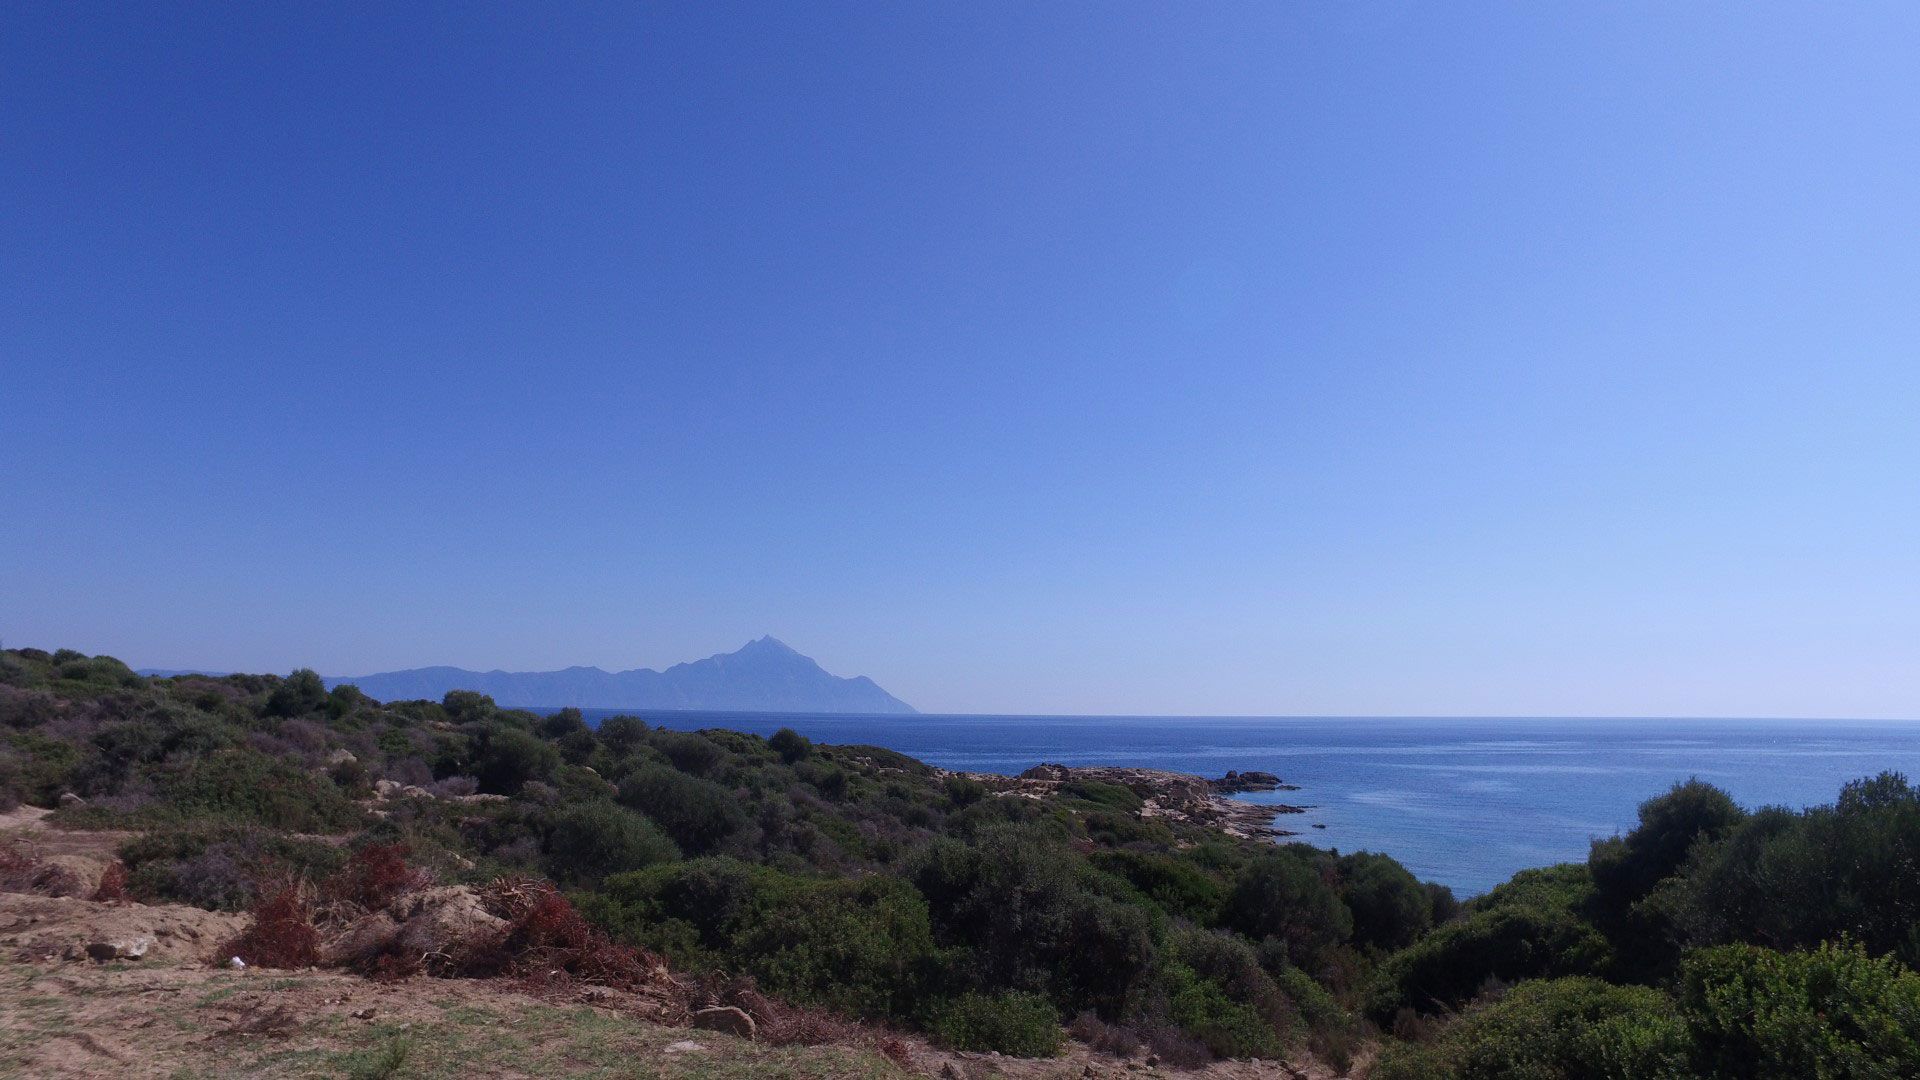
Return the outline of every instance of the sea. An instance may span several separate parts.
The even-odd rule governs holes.
[[[788,726],[820,743],[880,745],[948,769],[1012,775],[1039,763],[1143,766],[1217,777],[1229,770],[1273,772],[1298,790],[1248,794],[1247,801],[1305,806],[1306,813],[1281,815],[1275,824],[1298,833],[1291,840],[1337,850],[1386,852],[1424,880],[1446,884],[1462,897],[1480,894],[1522,869],[1585,859],[1591,841],[1632,828],[1639,803],[1692,776],[1716,784],[1745,806],[1780,805],[1798,809],[1833,802],[1844,782],[1890,770],[1920,778],[1920,722],[1856,720],[1280,717],[1276,718],[926,715],[899,716],[642,711],[648,723],[673,729],[725,728],[765,735]],[[586,710],[590,723],[629,710]]]

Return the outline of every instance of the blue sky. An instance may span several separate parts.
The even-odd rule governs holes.
[[[1910,5],[959,4],[6,6],[0,32],[0,638],[113,653],[135,664],[350,673],[443,662],[472,667],[659,666],[774,633],[841,673],[865,672],[924,710],[1076,712],[1920,716],[1920,104],[1913,73],[1920,9]]]

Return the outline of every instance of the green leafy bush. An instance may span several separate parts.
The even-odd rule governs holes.
[[[1368,995],[1367,1011],[1378,1023],[1388,1023],[1401,1008],[1430,1013],[1456,1009],[1467,1003],[1491,981],[1510,983],[1524,979],[1602,973],[1612,964],[1612,946],[1587,915],[1593,892],[1588,869],[1580,864],[1565,864],[1547,869],[1526,871],[1470,904],[1466,916],[1439,928],[1406,949],[1392,955],[1380,966]]]
[[[1779,809],[1763,810],[1743,820],[1716,843],[1704,846],[1648,902],[1688,945],[1755,943],[1775,948],[1810,948],[1847,933],[1873,955],[1892,954],[1910,967],[1920,963],[1920,790],[1896,772],[1847,784],[1834,804],[1797,813]]]
[[[685,967],[718,969],[755,976],[762,988],[797,1004],[822,1006],[858,1016],[905,1018],[911,1015],[931,973],[935,951],[925,903],[911,887],[897,878],[875,876],[854,880],[808,878],[725,859],[704,859],[609,877],[600,893],[580,898],[580,908],[626,941],[661,951]]]
[[[561,883],[594,885],[609,874],[634,870],[679,858],[680,850],[645,817],[609,801],[588,801],[567,806],[554,815],[546,846],[546,864],[549,874]]]
[[[1427,889],[1399,863],[1384,855],[1362,852],[1347,855],[1340,860],[1341,895],[1352,915],[1354,943],[1361,947],[1389,951],[1408,946],[1431,927],[1433,915],[1433,898]]]
[[[1373,1080],[1684,1080],[1692,1075],[1688,1067],[1690,1039],[1669,998],[1650,988],[1613,986],[1595,979],[1575,977],[1527,982],[1496,1001],[1467,1012],[1430,1045],[1391,1044],[1370,1075]],[[1789,1074],[1747,1074],[1756,1077]]]
[[[350,828],[365,824],[365,814],[330,780],[252,750],[231,750],[192,760],[161,775],[160,781],[166,814],[183,818],[255,824],[292,832],[314,833]]]
[[[1920,1068],[1920,977],[1892,960],[1871,958],[1857,943],[1825,944],[1810,952],[1782,953],[1750,946],[1725,946],[1692,953],[1684,962],[1680,993],[1681,1006],[1693,1032],[1695,1067],[1701,1075],[1721,1077],[1808,1077],[1823,1080],[1873,1080],[1914,1075]]]
[[[661,765],[644,765],[620,784],[619,802],[645,814],[665,831],[682,850],[692,854],[706,854],[750,824],[731,792],[717,784]]]
[[[1294,965],[1314,966],[1329,949],[1346,941],[1352,933],[1353,916],[1314,861],[1321,856],[1301,844],[1260,855],[1240,873],[1226,902],[1224,922],[1255,941],[1272,936],[1283,942]]]
[[[502,725],[491,725],[483,732],[473,772],[483,792],[516,795],[529,782],[548,782],[561,766],[561,755],[555,747],[532,734]]]
[[[956,998],[939,1011],[932,1025],[935,1038],[943,1045],[953,1049],[975,1051],[995,1051],[1019,1057],[1039,1058],[1057,1055],[1064,1040],[1059,1014],[1047,999],[1037,994],[1015,993],[996,995],[969,993]]]

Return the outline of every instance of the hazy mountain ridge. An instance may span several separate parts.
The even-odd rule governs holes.
[[[546,672],[471,671],[446,665],[326,679],[328,687],[350,684],[379,700],[437,699],[453,689],[476,690],[507,707],[554,706],[613,708],[910,714],[917,711],[864,676],[840,677],[826,672],[816,662],[770,636],[749,643],[739,650],[658,670],[643,668],[614,672],[584,665]]]

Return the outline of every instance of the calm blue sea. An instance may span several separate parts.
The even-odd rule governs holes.
[[[1589,840],[1632,826],[1638,803],[1693,775],[1723,787],[1744,805],[1780,804],[1797,808],[1831,802],[1843,782],[1889,769],[1920,776],[1920,722],[1742,720],[1381,718],[1220,718],[780,715],[683,712],[643,714],[654,725],[690,730],[719,727],[764,734],[789,726],[819,742],[881,745],[946,768],[1012,774],[1038,763],[1137,765],[1217,776],[1229,769],[1271,771],[1301,790],[1248,796],[1256,801],[1310,805],[1311,811],[1278,821],[1320,847],[1387,852],[1424,879],[1445,883],[1464,895],[1482,892],[1523,868],[1585,858]],[[594,720],[621,710],[589,710]]]

